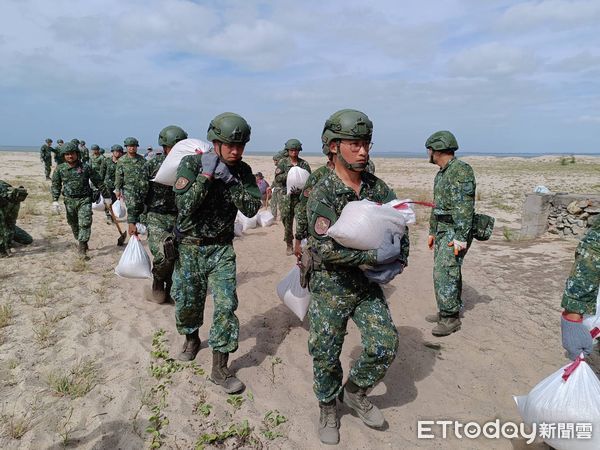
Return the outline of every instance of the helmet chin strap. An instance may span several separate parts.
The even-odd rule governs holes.
[[[345,167],[349,170],[356,172],[360,172],[364,171],[367,166],[367,163],[355,163],[351,164],[346,161],[342,155],[340,148],[340,144],[341,143],[337,142],[337,156],[339,160],[343,165]]]

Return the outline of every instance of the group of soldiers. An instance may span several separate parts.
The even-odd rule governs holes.
[[[241,159],[252,132],[245,118],[230,112],[217,115],[209,124],[207,136],[214,150],[184,157],[178,167],[174,188],[151,181],[174,145],[188,135],[179,126],[168,126],[158,136],[165,153],[147,162],[137,153],[138,143],[134,137],[124,140],[126,155],[113,145],[112,165],[103,170],[83,162],[82,153],[74,142],[67,143],[59,151],[65,162],[59,165],[52,176],[52,193],[55,203],[62,192],[69,222],[83,255],[87,250],[91,220],[92,184],[103,196],[108,210],[116,197],[127,204],[130,238],[137,238],[137,221],[147,224],[149,246],[154,259],[151,300],[161,302],[174,299],[176,329],[185,338],[179,360],[192,361],[201,348],[199,330],[204,322],[204,308],[209,285],[215,306],[208,341],[213,357],[210,379],[228,393],[241,392],[245,386],[228,368],[229,355],[238,349],[239,321],[235,313],[239,303],[236,291],[236,255],[232,244],[237,211],[252,218],[261,207],[261,195],[251,168]],[[325,122],[321,135],[326,164],[312,172],[301,192],[284,192],[287,174],[292,166],[311,169],[298,155],[303,145],[296,139],[287,140],[283,151],[274,157],[276,168],[272,207],[280,204],[288,254],[295,254],[303,269],[303,282],[310,292],[308,349],[313,361],[314,391],[319,404],[318,436],[325,445],[339,443],[338,400],[349,406],[368,427],[381,428],[385,421],[383,414],[369,399],[366,392],[382,379],[396,356],[400,340],[381,286],[402,273],[409,261],[409,231],[400,236],[388,230],[377,250],[347,249],[326,234],[349,201],[366,199],[383,204],[397,197],[391,188],[369,170],[373,123],[364,112],[345,108],[332,114]],[[475,178],[471,167],[454,156],[459,146],[452,132],[440,130],[429,137],[425,145],[431,163],[440,167],[434,182],[434,207],[431,214],[428,245],[434,254],[433,278],[438,312],[426,319],[435,323],[432,334],[443,337],[460,330],[462,264],[474,235]],[[581,323],[581,314],[593,312],[600,274],[600,231],[596,225],[582,240],[563,300],[563,344],[572,357],[591,351],[591,338]],[[353,363],[345,383],[340,358],[349,318],[354,321],[361,334],[362,351]],[[17,189],[5,195],[0,184],[0,201],[20,202],[24,195]],[[291,233],[295,215],[297,232]],[[304,248],[299,242],[308,239]]]

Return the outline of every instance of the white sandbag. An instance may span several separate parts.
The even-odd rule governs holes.
[[[304,188],[304,186],[310,175],[309,171],[297,166],[293,166],[288,172],[286,180],[286,187],[288,196],[293,190],[300,191]]]
[[[288,308],[302,321],[307,313],[310,301],[310,294],[308,289],[302,288],[300,284],[300,269],[296,264],[282,281],[277,286],[277,293],[279,297]]]
[[[600,288],[597,296],[596,307],[596,311],[595,315],[583,315],[583,323],[588,329],[588,330],[592,331],[592,335],[596,339],[600,337]],[[599,330],[594,330],[596,328]]]
[[[115,271],[118,276],[125,278],[151,278],[152,276],[150,259],[137,236],[131,236],[127,246],[120,259]]]
[[[104,211],[105,209],[104,203],[104,199],[101,194],[97,202],[92,203],[92,210],[100,211]]]
[[[238,237],[241,237],[243,234],[243,224],[237,221],[235,222],[234,223],[234,235]]]
[[[382,205],[365,199],[363,200],[349,202],[343,209],[336,223],[328,229],[326,234],[345,247],[361,250],[377,249],[381,244],[387,230],[401,236],[405,233],[406,225],[405,216],[390,203]]]
[[[577,430],[573,429],[572,438],[568,439],[560,438],[570,436],[559,436],[557,429],[552,435],[544,439],[547,444],[558,450],[591,450],[600,448],[600,392],[600,382],[594,372],[585,361],[576,360],[557,371],[537,384],[528,395],[514,397],[520,414],[524,422],[531,425],[535,423],[537,427],[537,434],[540,435],[540,424],[591,424],[590,439],[577,439]]]
[[[147,233],[147,228],[144,224],[140,223],[136,223],[136,228],[139,235],[146,235]]]
[[[257,215],[257,221],[258,225],[262,227],[266,227],[271,226],[274,222],[274,217],[273,215],[270,211],[267,210],[260,212]]]
[[[244,232],[250,229],[256,228],[257,226],[257,218],[258,214],[251,218],[246,217],[242,212],[238,210],[237,216],[236,219],[238,222],[242,224],[242,229]]]
[[[124,203],[120,200],[116,200],[112,205],[112,210],[114,214],[117,219],[121,219],[125,217],[126,215],[126,208]]]
[[[155,177],[152,181],[162,184],[172,186],[175,184],[177,171],[179,164],[184,156],[207,152],[212,148],[211,144],[198,139],[188,138],[190,139],[185,139],[175,144],[161,165]]]

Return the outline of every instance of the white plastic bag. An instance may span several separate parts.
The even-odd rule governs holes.
[[[243,224],[237,221],[235,222],[234,223],[234,235],[238,237],[241,237],[243,234]]]
[[[534,191],[535,193],[548,194],[550,193],[550,190],[545,186],[541,185],[534,187]]]
[[[115,271],[118,276],[125,278],[132,278],[136,279],[141,278],[152,278],[150,259],[143,247],[139,239],[135,236],[131,236],[127,246],[120,259]]]
[[[257,215],[251,218],[246,217],[245,215],[238,210],[238,212],[236,220],[242,224],[242,229],[244,232],[250,229],[256,228],[257,226]]]
[[[340,244],[346,247],[361,250],[377,249],[381,244],[386,231],[390,231],[401,236],[405,233],[406,225],[405,214],[394,208],[391,202],[383,205],[364,199],[364,200],[349,202],[343,209],[336,223],[328,229],[327,234]]]
[[[126,208],[124,203],[120,200],[116,200],[112,205],[112,209],[114,214],[117,219],[121,219],[125,217],[126,215]]]
[[[97,202],[92,203],[92,209],[98,211],[104,211],[105,209],[104,203],[104,199],[102,195],[101,194]]]
[[[153,181],[162,184],[172,186],[175,184],[177,171],[179,164],[184,156],[207,152],[212,148],[211,144],[201,140],[191,138],[189,139],[185,139],[175,144],[163,162]]]
[[[537,434],[540,435],[540,424],[576,424],[581,423],[592,424],[591,439],[564,439],[560,439],[557,431],[544,440],[549,445],[558,450],[596,450],[600,448],[600,382],[594,372],[584,360],[577,360],[565,366],[543,380],[534,387],[528,395],[514,397],[520,414],[526,424],[537,424]]]
[[[583,324],[591,331],[593,336],[595,335],[595,339],[600,338],[600,288],[597,295],[596,308],[596,315],[584,315],[583,320]],[[595,328],[599,329],[594,332]]]
[[[146,235],[147,233],[147,228],[144,224],[140,223],[136,223],[136,228],[139,235]]]
[[[296,264],[281,282],[277,286],[277,293],[279,297],[288,308],[302,321],[307,313],[310,301],[310,294],[308,289],[302,288],[300,284],[300,269]]]
[[[274,222],[274,217],[273,215],[270,211],[267,210],[260,212],[257,215],[257,221],[258,225],[262,227],[266,227],[271,226]]]
[[[301,191],[310,175],[309,171],[297,166],[293,166],[288,172],[286,180],[286,186],[288,196],[294,190]]]

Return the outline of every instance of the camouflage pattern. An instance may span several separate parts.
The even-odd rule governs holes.
[[[466,163],[453,157],[436,175],[434,182],[434,200],[435,206],[431,212],[429,234],[435,237],[433,277],[434,287],[438,309],[442,317],[452,316],[458,313],[462,305],[462,275],[461,270],[464,258],[472,241],[472,226],[474,211],[476,184],[472,168]],[[467,250],[462,251],[460,255],[455,256],[453,248],[447,245],[454,240],[467,243]]]
[[[325,165],[312,172],[305,185],[296,210],[296,228],[295,239],[300,240],[308,238],[308,225],[307,208],[308,198],[312,190],[321,179],[332,170],[326,165]]]
[[[139,216],[135,214],[135,205],[143,204],[148,187],[148,182],[144,168],[146,161],[141,155],[137,154],[133,158],[126,154],[118,160],[116,169],[115,182],[115,191],[119,191],[123,195],[128,212],[127,223],[135,223],[139,220]],[[134,210],[134,214],[130,213]]]
[[[153,257],[152,271],[154,278],[160,281],[166,281],[171,279],[173,271],[173,263],[166,260],[163,245],[165,238],[169,236],[176,222],[177,214],[164,214],[152,212],[148,212],[145,217],[145,222],[147,227],[148,237],[148,244]]]
[[[79,148],[82,162],[87,163],[89,163],[90,159],[90,155],[89,150],[85,145],[86,144],[82,144],[78,146],[80,147]]]
[[[283,194],[286,187],[277,182],[276,176],[271,184],[272,194],[270,206],[271,212],[276,219],[278,216],[278,208],[281,209],[281,199]],[[273,162],[274,160],[276,166],[282,159],[288,156],[288,152],[285,148],[275,154],[273,157]]]
[[[51,150],[54,154],[54,159],[55,163],[57,166],[65,162],[64,159],[63,155],[61,154],[61,150],[64,144],[58,143],[56,147]]]
[[[104,182],[108,189],[112,192],[115,188],[115,182],[117,162],[114,162],[112,158],[106,158],[105,167],[105,171]]]
[[[92,190],[90,186],[90,180],[96,188],[100,190],[105,198],[110,198],[110,193],[99,174],[91,168],[89,164],[78,161],[74,167],[70,167],[68,163],[64,163],[58,166],[54,172],[52,179],[52,185],[51,189],[53,201],[58,201],[61,191],[64,198],[67,220],[76,239],[81,242],[87,242],[90,237],[92,221],[92,217],[91,200]]]
[[[398,335],[390,314],[383,292],[378,284],[369,282],[359,265],[376,265],[377,250],[357,250],[343,247],[325,234],[327,229],[336,222],[346,204],[351,201],[366,199],[378,202],[388,202],[395,198],[395,194],[385,183],[369,173],[361,172],[362,183],[359,195],[343,183],[334,171],[329,171],[313,189],[309,196],[307,205],[309,245],[314,253],[314,269],[309,284],[311,299],[309,310],[309,351],[313,359],[314,391],[319,402],[328,402],[336,398],[342,388],[343,372],[339,358],[346,333],[348,319],[352,318],[361,333],[362,351],[350,370],[349,379],[362,388],[369,388],[381,380],[395,357],[398,346]],[[409,247],[408,231],[402,239],[402,253],[400,259],[407,263]]]
[[[301,192],[293,194],[287,194],[286,182],[288,172],[294,165],[289,157],[285,157],[280,160],[277,166],[276,171],[275,180],[277,184],[283,186],[280,199],[281,204],[280,207],[281,217],[284,227],[284,240],[288,245],[292,245],[293,235],[293,226],[294,218],[300,213],[298,206],[301,196]],[[309,164],[299,157],[296,166],[306,170],[310,173],[311,169]]]
[[[93,154],[89,158],[89,163],[94,171],[100,175],[103,180],[104,180],[106,173],[106,158],[101,155],[97,156]],[[83,159],[83,157],[81,162],[85,162]]]
[[[561,305],[566,311],[584,314],[596,314],[596,302],[600,280],[600,220],[596,220],[592,226],[586,233],[581,240],[575,252],[575,260],[569,278],[567,279]]]
[[[52,154],[54,150],[52,147],[45,143],[40,149],[40,160],[44,163],[45,173],[45,177],[48,178],[50,177],[52,164]]]
[[[171,296],[175,299],[177,329],[180,334],[190,334],[202,325],[207,286],[213,292],[214,306],[213,321],[209,336],[209,345],[215,350],[222,353],[234,352],[238,347],[239,322],[235,314],[238,303],[236,291],[236,259],[232,244],[235,218],[238,210],[248,217],[256,215],[261,205],[261,195],[250,166],[241,161],[235,166],[229,166],[230,171],[240,182],[228,186],[221,180],[209,179],[202,175],[201,155],[190,155],[183,158],[178,168],[175,188],[177,212],[177,229],[179,257],[175,263]],[[190,241],[195,238],[205,242]]]
[[[8,256],[10,248],[15,237],[20,237],[16,233],[16,223],[21,203],[27,195],[25,188],[15,188],[5,181],[0,180],[0,256]],[[24,197],[19,198],[15,198],[16,191],[20,191]]]
[[[371,158],[369,159],[366,166],[365,171],[366,171],[371,174],[375,175],[375,165]]]

